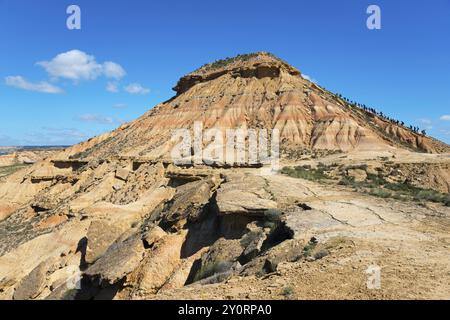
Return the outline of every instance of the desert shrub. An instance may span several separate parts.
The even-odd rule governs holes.
[[[400,200],[405,200],[405,198],[402,194],[396,193],[395,192],[392,196],[393,199]]]
[[[330,177],[324,173],[324,168],[312,169],[306,169],[306,168],[302,166],[298,166],[294,168],[290,167],[286,167],[282,169],[281,173],[282,173],[295,178],[303,179],[311,181],[320,181],[328,179],[330,179]]]
[[[412,193],[420,191],[421,189],[406,183],[386,183],[385,186],[386,188],[391,190],[393,191],[397,191],[409,193]]]
[[[313,252],[315,249],[317,245],[316,243],[310,242],[304,247],[303,252],[303,256],[306,257],[312,256]]]
[[[414,194],[413,198],[418,201],[427,201],[434,202],[438,203],[441,202],[445,204],[446,200],[446,196],[433,190],[421,190]]]
[[[282,294],[284,296],[290,296],[294,294],[294,288],[292,286],[288,286],[284,288],[283,287]]]
[[[340,180],[338,184],[340,185],[349,186],[355,186],[356,182],[354,177],[347,176],[343,176],[341,180]]]
[[[347,170],[357,170],[355,169],[363,170],[367,170],[368,166],[367,164],[361,164],[357,165],[351,165],[345,168]]]
[[[372,185],[382,186],[386,184],[387,184],[387,182],[384,178],[377,176],[379,175],[371,174],[367,174],[367,183],[371,184]]]
[[[369,192],[370,195],[382,198],[388,198],[392,196],[392,194],[388,191],[381,188],[374,188],[376,189],[371,189]]]
[[[207,70],[207,71],[216,69],[224,67],[236,61],[240,61],[244,62],[249,60],[259,55],[261,53],[251,53],[249,54],[240,54],[234,57],[230,57],[223,59],[218,60],[212,63],[211,63],[204,65],[196,71],[202,70]],[[270,53],[265,53],[265,54],[282,62],[285,62],[272,54]]]
[[[438,203],[442,203],[443,205],[450,206],[450,195],[441,193],[437,191],[430,189],[424,189],[411,185],[407,183],[382,183],[381,177],[378,181],[371,181],[371,183],[365,182],[361,184],[354,183],[360,187],[370,187],[369,194],[383,198],[391,198],[404,201],[408,200],[421,201],[426,201]]]
[[[260,237],[261,237],[261,231],[251,231],[249,232],[243,236],[243,237],[240,241],[241,246],[245,247],[244,248],[248,246],[253,242]]]

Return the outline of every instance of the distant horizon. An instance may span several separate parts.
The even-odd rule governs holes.
[[[0,149],[15,148],[55,148],[68,148],[74,146],[72,145],[0,145]]]

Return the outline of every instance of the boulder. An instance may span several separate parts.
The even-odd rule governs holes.
[[[173,273],[163,286],[158,292],[161,292],[172,289],[181,288],[185,286],[187,282],[192,269],[196,261],[201,258],[201,257],[209,248],[204,248],[195,254],[186,259],[183,259],[179,266]]]
[[[118,168],[116,171],[115,176],[116,178],[121,180],[126,181],[128,180],[128,177],[130,173],[129,170],[128,170],[124,168]]]
[[[228,177],[228,181],[222,185],[217,194],[217,203],[219,211],[221,215],[238,214],[252,215],[258,217],[264,216],[264,214],[268,209],[277,209],[277,203],[273,201],[270,193],[266,190],[267,184],[266,180],[262,176],[248,175],[244,175],[232,175]]]
[[[355,178],[353,179],[357,182],[362,182],[366,180],[367,178],[367,174],[365,170],[359,169],[350,169],[347,171],[347,175],[350,177]]]
[[[186,232],[180,232],[182,233],[168,235],[158,241],[154,248],[151,249],[136,271],[127,278],[127,284],[138,287],[140,292],[143,292],[152,294],[157,293],[160,288],[166,283],[175,270],[178,270],[181,263],[181,249],[186,237]]]
[[[269,251],[265,260],[264,267],[264,271],[269,273],[276,272],[279,264],[283,262],[294,262],[299,260],[303,255],[303,250],[305,246],[305,242],[300,240],[288,240],[273,248]]]
[[[285,214],[284,220],[284,224],[287,230],[290,234],[290,237],[296,239],[301,240],[305,240],[310,238],[318,230],[326,229],[335,226],[341,225],[341,223],[330,217],[330,215],[321,211],[312,209],[306,210],[298,206],[295,206],[288,209]]]
[[[115,243],[107,250],[105,254],[96,261],[92,266],[88,268],[85,274],[93,280],[97,280],[101,284],[105,283],[111,285],[116,283],[132,272],[138,267],[144,256],[145,249],[140,236],[136,234],[124,241]]]
[[[192,182],[179,186],[176,190],[176,192],[169,207],[161,214],[163,222],[161,223],[171,225],[179,222],[182,224],[187,221],[192,222],[200,220],[204,211],[204,207],[209,203],[213,191],[214,185],[211,181],[205,180],[198,181]]]
[[[105,253],[107,249],[111,246],[118,237],[125,231],[124,228],[116,224],[111,224],[105,221],[93,221],[89,227],[87,237],[88,240],[85,258],[86,263],[91,264],[93,263]]]
[[[152,226],[151,229],[144,234],[143,239],[147,247],[151,247],[157,243],[160,239],[164,238],[167,234],[163,229],[158,226]]]
[[[207,252],[203,255],[201,259],[201,263],[199,269],[196,273],[192,280],[194,282],[214,276],[216,274],[224,273],[230,270],[237,261],[243,252],[243,248],[241,244],[240,240],[229,240],[222,238],[214,243]]]
[[[245,244],[246,246],[239,260],[244,264],[253,259],[260,254],[264,243],[267,239],[267,235],[262,228],[255,229],[257,230],[252,230],[243,237],[241,244]]]
[[[43,262],[37,266],[31,273],[24,278],[22,280],[19,284],[14,293],[14,300],[31,300],[37,298],[44,289],[46,284],[46,277],[48,269],[48,262]]]

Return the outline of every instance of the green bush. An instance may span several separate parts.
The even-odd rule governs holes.
[[[343,176],[343,177],[339,182],[338,184],[340,185],[349,186],[354,186],[356,185],[355,178],[353,177],[347,176]]]
[[[346,167],[346,170],[356,170],[354,169],[365,170],[363,171],[367,170],[368,166],[367,164],[361,164],[359,165],[353,165]]]
[[[317,245],[318,244],[310,242],[304,247],[303,252],[303,256],[306,257],[312,256],[313,253]]]
[[[324,173],[324,169],[323,167],[316,169],[308,169],[302,166],[298,166],[294,168],[290,167],[286,167],[282,169],[281,173],[296,178],[303,179],[311,181],[320,181],[330,179],[330,177]]]
[[[385,190],[381,188],[377,188],[375,189],[371,189],[369,193],[370,195],[383,198],[389,198],[393,195],[390,192]]]
[[[15,165],[0,167],[0,177],[3,176],[7,176],[12,174],[24,168],[30,166],[27,164],[15,164]]]
[[[294,288],[292,286],[288,286],[284,288],[282,292],[282,295],[285,296],[290,296],[294,294]]]

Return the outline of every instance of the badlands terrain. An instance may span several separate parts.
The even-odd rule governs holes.
[[[0,147],[0,177],[6,176],[13,173],[18,170],[42,160],[50,156],[57,151],[61,151],[63,149],[60,147]]]
[[[154,107],[138,119],[111,132],[53,154],[47,158],[0,178],[0,299],[375,299],[450,299],[450,147],[374,110],[346,99],[302,78],[300,71],[268,53],[256,53],[219,61],[204,66],[179,80],[174,98]],[[170,155],[176,142],[171,138],[175,129],[193,129],[195,122],[201,122],[205,129],[278,129],[280,133],[281,168],[267,172],[261,165],[250,163],[231,165],[220,162],[176,166]],[[378,268],[380,282],[374,287],[368,284],[373,268]]]

